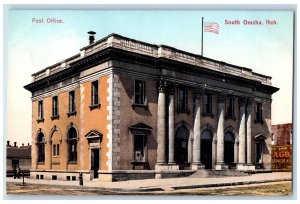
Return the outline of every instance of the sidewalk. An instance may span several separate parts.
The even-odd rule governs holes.
[[[168,191],[180,189],[187,189],[209,187],[240,185],[260,183],[274,182],[281,181],[288,181],[292,180],[292,172],[275,172],[273,173],[265,173],[253,174],[249,176],[234,177],[212,178],[193,178],[189,177],[177,178],[155,179],[135,180],[115,182],[84,181],[84,187],[91,188],[95,188],[104,190],[126,192],[161,191]],[[78,187],[83,187],[79,185],[79,181],[69,181],[47,180],[37,180],[25,178],[25,183],[31,184],[50,185],[54,185]],[[10,177],[6,178],[6,182],[13,182],[22,183],[22,179],[14,179]]]

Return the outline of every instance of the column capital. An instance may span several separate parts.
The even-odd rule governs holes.
[[[247,98],[245,97],[239,97],[238,101],[240,106],[245,106],[247,101]]]
[[[159,85],[158,89],[160,93],[165,93],[165,92],[167,88],[167,82],[162,80],[159,81]]]

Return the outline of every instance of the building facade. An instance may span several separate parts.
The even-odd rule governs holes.
[[[92,36],[89,45],[81,49],[79,54],[44,69],[32,75],[33,81],[24,87],[32,93],[32,154],[33,158],[31,176],[35,178],[76,180],[79,172],[83,173],[84,179],[97,179],[104,181],[127,179],[172,176],[184,171],[194,172],[201,169],[212,169],[221,170],[230,168],[242,171],[256,170],[255,168],[271,169],[271,95],[279,89],[271,86],[271,77],[255,73],[250,69],[233,65],[183,51],[164,45],[155,45],[112,34],[94,43]]]
[[[272,125],[272,145],[280,146],[287,145],[292,145],[292,123],[285,123],[287,124],[282,124]]]

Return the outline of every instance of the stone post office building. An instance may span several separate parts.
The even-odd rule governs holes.
[[[76,180],[81,171],[85,180],[96,179],[107,181],[129,179],[177,176],[181,173],[209,169],[221,170],[228,169],[239,171],[253,171],[257,169],[271,169],[271,95],[279,89],[271,86],[271,77],[256,73],[250,69],[211,59],[167,46],[150,44],[115,34],[112,34],[95,42],[90,35],[90,44],[80,49],[80,53],[33,74],[31,83],[24,87],[32,93],[32,162],[31,177],[38,179]]]

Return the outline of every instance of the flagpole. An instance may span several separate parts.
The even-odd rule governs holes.
[[[204,17],[202,17],[202,33],[201,46],[201,54],[203,57],[203,23]]]

